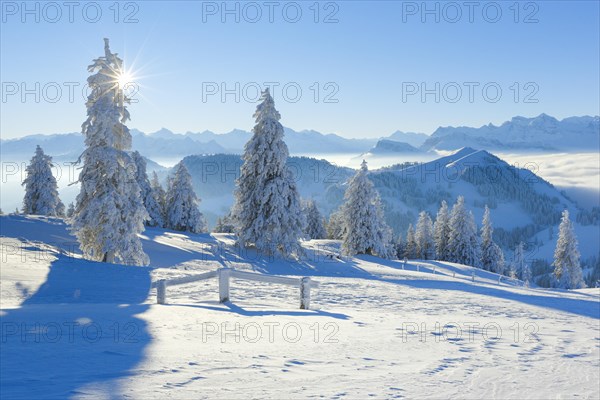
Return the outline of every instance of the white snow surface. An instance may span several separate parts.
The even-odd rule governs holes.
[[[600,398],[600,289],[569,291],[526,288],[518,281],[497,281],[497,275],[458,264],[430,261],[403,262],[364,256],[337,259],[339,241],[318,240],[303,242],[307,257],[300,261],[263,258],[251,250],[236,251],[231,234],[182,234],[156,228],[147,229],[140,237],[151,267],[120,266],[82,260],[74,239],[62,219],[43,217],[1,216],[0,318],[2,327],[0,369],[1,398],[21,399],[50,398],[141,398],[145,399],[264,398],[488,398]],[[190,275],[226,266],[261,273],[312,277],[321,284],[312,293],[311,310],[299,310],[298,288],[238,280],[231,281],[231,302],[219,304],[216,279],[167,288],[168,305],[156,305],[155,292],[149,288],[152,280]]]

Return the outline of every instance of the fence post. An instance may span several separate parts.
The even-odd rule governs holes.
[[[166,294],[167,284],[165,279],[162,279],[157,281],[156,285],[157,291],[157,304],[166,304]]]
[[[502,283],[501,282],[501,277],[503,276],[499,275],[498,278],[498,284]]]
[[[475,280],[475,274],[476,273],[472,272],[472,282],[476,281]]]
[[[308,310],[310,306],[310,287],[311,281],[310,277],[303,277],[302,279],[301,277],[300,290],[300,309],[304,309]]]
[[[220,303],[223,303],[229,301],[230,281],[229,283],[230,273],[230,269],[226,268],[218,269],[219,292],[219,299]]]

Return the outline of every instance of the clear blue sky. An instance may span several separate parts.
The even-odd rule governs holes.
[[[479,126],[489,122],[500,123],[515,115],[534,116],[543,112],[561,118],[573,115],[597,115],[599,108],[599,29],[599,1],[546,1],[518,3],[519,15],[515,14],[514,1],[500,2],[501,17],[490,2],[476,2],[471,19],[470,10],[459,1],[461,17],[448,2],[426,2],[428,9],[438,7],[439,13],[423,14],[423,2],[367,1],[319,2],[316,17],[314,2],[275,2],[271,23],[268,4],[260,1],[246,7],[244,2],[227,2],[229,9],[239,8],[239,23],[235,14],[224,14],[223,2],[173,1],[120,2],[118,16],[113,1],[98,2],[102,14],[97,22],[95,5],[81,1],[72,11],[62,5],[60,11],[36,2],[25,3],[33,13],[28,14],[20,2],[2,2],[1,67],[2,94],[1,135],[4,139],[30,134],[79,131],[86,113],[81,89],[88,75],[86,69],[92,59],[103,54],[103,37],[110,37],[112,51],[119,53],[134,72],[139,86],[138,103],[132,105],[130,127],[149,132],[165,127],[177,132],[210,130],[221,133],[236,128],[249,130],[253,125],[255,83],[279,82],[273,93],[284,125],[297,129],[311,129],[353,137],[380,137],[398,130],[430,133],[438,126],[453,125]],[[206,91],[224,84],[235,91],[235,82],[247,90],[238,103],[232,93],[222,102],[220,92],[211,96]],[[439,81],[440,103],[435,103],[435,93],[427,95],[423,103],[420,94],[408,95],[406,89],[416,89],[411,82],[433,89]],[[21,99],[21,84],[33,91],[39,81],[40,103],[31,93]],[[69,82],[76,82],[75,99],[69,99]],[[466,82],[476,82],[471,103]],[[503,91],[497,102],[492,102],[497,86]],[[303,91],[299,100],[293,104],[297,86]],[[293,24],[298,4],[303,14]],[[263,15],[255,23],[256,4]],[[456,101],[456,85],[462,89],[462,97]],[[339,22],[323,23],[325,18],[330,15]],[[56,99],[56,85],[60,86],[63,95]],[[326,96],[337,90],[330,98],[338,103],[325,102]],[[481,90],[486,83],[488,87],[487,100]],[[287,84],[287,100],[281,90]],[[515,103],[516,83],[520,90]],[[320,93],[315,102],[316,86]]]

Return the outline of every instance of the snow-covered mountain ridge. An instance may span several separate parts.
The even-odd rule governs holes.
[[[532,118],[527,118],[518,116],[498,126],[490,124],[478,128],[468,127],[440,127],[430,136],[420,148],[425,151],[442,150],[454,150],[461,147],[470,146],[490,150],[511,150],[516,151],[528,149],[542,151],[559,151],[600,149],[600,117],[596,116],[569,117],[560,121],[555,118],[545,114]]]

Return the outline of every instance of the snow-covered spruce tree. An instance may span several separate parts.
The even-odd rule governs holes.
[[[416,258],[416,247],[417,247],[415,238],[415,234],[414,229],[412,224],[409,224],[407,231],[406,241],[405,246],[404,257],[408,259],[412,259]]]
[[[475,266],[478,262],[479,250],[477,235],[477,229],[474,220],[473,214],[466,210],[463,196],[459,196],[450,214],[448,243],[449,261]]]
[[[138,151],[134,151],[131,156],[136,166],[136,181],[140,187],[142,200],[150,219],[146,220],[146,225],[152,227],[164,227],[163,209],[157,200],[153,189],[148,178],[146,170],[147,164],[145,160]]]
[[[495,260],[495,261],[491,267],[493,269],[489,270],[498,274],[504,274],[505,269],[506,267],[504,254],[501,248],[494,242],[491,247],[491,252],[490,250],[491,258]]]
[[[342,217],[345,229],[342,246],[343,253],[347,255],[364,254],[376,255],[384,258],[393,257],[393,250],[391,244],[391,230],[385,222],[381,202],[378,194],[368,176],[367,162],[363,160],[361,167],[350,180],[344,196],[345,201],[342,207]]]
[[[580,264],[580,254],[578,248],[578,242],[574,230],[573,225],[569,218],[569,214],[568,210],[564,210],[562,214],[557,243],[554,254],[554,274],[558,282],[559,288],[572,289],[581,288],[585,286],[582,276],[582,272]]]
[[[424,211],[421,211],[417,224],[415,236],[417,257],[425,260],[430,258],[433,254],[435,245],[434,246],[433,231],[433,224],[431,219],[428,213]]]
[[[519,278],[528,286],[532,278],[532,275],[530,267],[525,261],[524,248],[524,243],[520,241],[515,248],[513,260],[514,270],[516,270]]]
[[[150,183],[155,199],[161,210],[161,215],[163,219],[163,223],[165,221],[166,213],[166,193],[159,181],[158,176],[154,170],[153,175]]]
[[[445,200],[443,200],[440,207],[436,217],[436,220],[434,224],[434,236],[436,256],[438,260],[442,260],[444,261],[448,259],[448,248],[449,226],[449,213],[447,204]]]
[[[233,208],[233,216],[239,244],[243,246],[253,246],[258,250],[269,255],[277,252],[284,256],[294,255],[298,256],[303,253],[299,242],[303,235],[305,220],[301,209],[300,200],[296,185],[287,166],[288,149],[283,139],[284,129],[279,121],[281,117],[267,88],[262,93],[261,100],[254,115],[256,123],[253,129],[253,135],[245,146],[240,175],[236,182],[235,201]]]
[[[206,222],[203,215],[198,209],[199,200],[193,189],[191,176],[182,161],[175,167],[176,171],[171,181],[170,187],[166,199],[166,226],[171,229],[181,231],[196,233],[206,232],[207,228]]]
[[[64,203],[61,202],[60,199],[56,209],[56,215],[60,217],[65,217],[66,215],[66,209]]]
[[[344,237],[344,227],[341,210],[337,210],[331,214],[328,221],[326,229],[327,233],[327,239],[340,240]]]
[[[130,102],[119,85],[119,78],[123,73],[122,60],[110,51],[108,39],[105,39],[105,55],[94,60],[87,69],[94,74],[87,79],[91,92],[86,103],[88,119],[82,125],[86,148],[82,154],[83,164],[79,177],[81,187],[72,221],[72,229],[80,244],[81,249],[85,257],[92,260],[133,265],[148,265],[149,259],[143,251],[138,234],[144,230],[144,222],[148,217],[140,195],[140,189],[135,177],[136,166],[127,151],[131,146],[131,136],[129,130],[124,124],[130,117],[125,105]]]
[[[216,222],[216,224],[213,230],[214,233],[234,233],[235,231],[235,227],[234,225],[230,214],[218,218]]]
[[[68,218],[72,218],[74,214],[75,210],[75,207],[73,202],[69,203],[66,213],[66,217]]]
[[[405,252],[406,244],[403,239],[401,233],[396,240],[395,243],[395,254],[398,259],[402,259],[404,256]]]
[[[306,219],[306,223],[304,233],[308,239],[324,239],[327,235],[327,234],[323,225],[323,218],[321,214],[318,209],[314,200],[310,199],[302,202],[302,209]]]
[[[64,206],[59,198],[56,180],[52,174],[52,157],[45,154],[38,144],[35,154],[26,168],[27,176],[22,183],[25,188],[25,194],[23,202],[23,214],[30,214],[52,216],[62,216],[64,213]]]
[[[485,270],[498,273],[502,273],[504,269],[504,257],[502,252],[498,245],[493,240],[493,229],[490,214],[490,210],[486,204],[483,218],[481,232],[481,259],[480,266]]]

